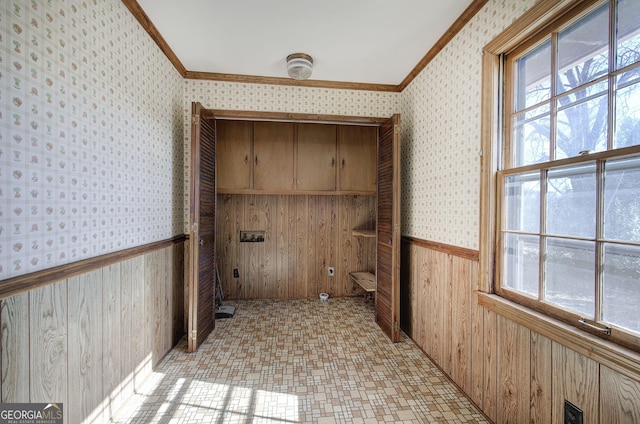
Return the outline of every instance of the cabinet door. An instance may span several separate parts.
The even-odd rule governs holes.
[[[252,159],[251,152],[251,133],[252,123],[249,121],[234,121],[216,120],[217,138],[217,158],[218,162],[217,177],[217,185],[218,189],[226,190],[246,189],[250,188],[251,175],[251,163]]]
[[[294,124],[283,122],[254,122],[254,155],[253,188],[257,190],[269,190],[276,191],[293,190],[294,168]]]
[[[320,191],[331,191],[336,190],[336,136],[336,126],[327,124],[306,124],[302,123],[297,125],[297,190]]]
[[[344,191],[352,191],[376,193],[376,187],[377,127],[375,127],[343,125],[339,127],[339,135],[338,139],[339,153],[339,190]]]

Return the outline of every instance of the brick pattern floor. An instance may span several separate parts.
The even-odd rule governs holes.
[[[319,300],[270,300],[227,302],[238,307],[234,318],[217,320],[215,329],[195,354],[186,353],[186,340],[181,341],[159,365],[140,391],[130,398],[112,422],[125,423],[487,423],[486,419],[470,402],[430,361],[404,333],[400,343],[392,344],[375,323],[373,302],[360,298],[329,299],[325,304]]]

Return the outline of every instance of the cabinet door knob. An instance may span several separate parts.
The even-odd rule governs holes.
[[[199,246],[203,246],[204,245],[204,241],[203,238],[199,238]]]

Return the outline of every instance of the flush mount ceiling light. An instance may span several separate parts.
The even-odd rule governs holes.
[[[295,53],[289,55],[286,60],[287,62],[287,71],[289,76],[294,79],[298,80],[302,80],[307,79],[311,76],[313,65],[313,61],[312,57],[306,54],[302,53]]]

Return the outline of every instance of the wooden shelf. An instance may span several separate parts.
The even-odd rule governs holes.
[[[376,237],[376,230],[374,229],[367,229],[359,230],[353,229],[352,232],[352,236],[354,236],[372,238]]]
[[[376,276],[369,272],[353,272],[349,274],[352,279],[362,287],[365,291],[370,292],[375,292],[377,287]]]

